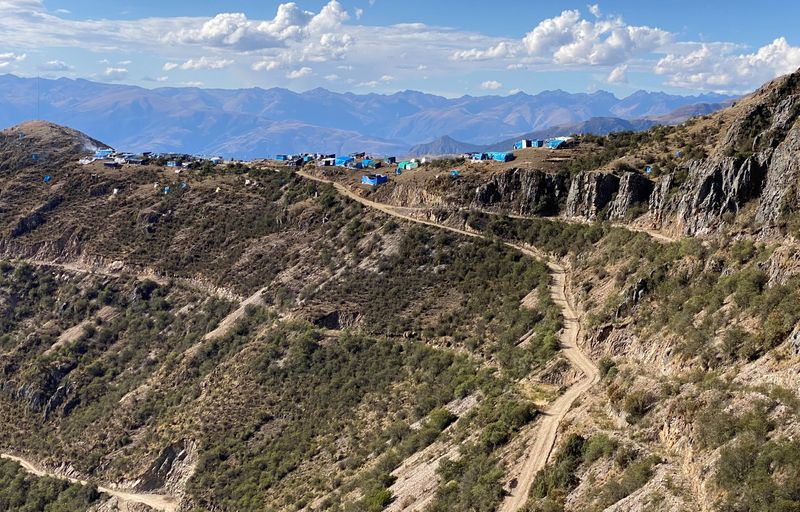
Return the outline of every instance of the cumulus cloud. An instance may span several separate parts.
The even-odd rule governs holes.
[[[203,56],[197,59],[190,59],[180,64],[171,62],[165,63],[163,67],[164,71],[170,71],[179,68],[183,70],[216,70],[223,69],[231,65],[235,62],[230,59],[217,59]]]
[[[70,71],[74,70],[74,67],[60,60],[52,60],[38,66],[39,69],[45,71]]]
[[[482,83],[481,84],[481,88],[485,90],[497,90],[502,88],[503,84],[500,82],[493,80],[489,80]]]
[[[207,47],[228,48],[243,51],[252,51],[285,47],[290,41],[301,41],[320,36],[337,28],[348,18],[347,13],[337,0],[332,0],[317,13],[303,10],[294,2],[280,4],[274,19],[261,21],[251,20],[243,13],[221,13],[206,21],[200,27],[184,29],[168,34],[167,39],[187,44],[199,44]]]
[[[118,81],[126,79],[128,76],[128,69],[120,67],[107,67],[103,74],[105,78],[111,81]]]
[[[23,61],[27,58],[27,54],[18,54],[11,52],[7,52],[5,53],[0,53],[0,69],[6,68],[10,66],[14,63]]]
[[[357,20],[360,20],[362,17],[364,13],[364,9],[360,8],[356,8],[354,12],[355,12],[355,16]]]
[[[566,10],[557,16],[543,20],[520,41],[516,40],[502,41],[486,49],[473,48],[454,52],[451,56],[452,60],[474,61],[481,60],[514,58],[521,54],[535,61],[548,62],[564,65],[618,65],[636,56],[643,55],[663,47],[672,41],[672,34],[662,29],[643,26],[633,26],[626,24],[621,17],[599,19],[599,8],[590,5],[590,10],[598,19],[591,21],[582,18],[579,10]]]
[[[162,76],[154,77],[146,76],[142,78],[142,80],[148,82],[154,82],[161,83],[166,82],[170,79],[169,78],[168,76]]]
[[[618,65],[636,56],[646,54],[663,47],[672,41],[672,34],[659,28],[627,25],[621,17],[602,19],[593,22],[582,19],[578,11],[564,11],[559,16],[542,21],[536,28],[525,36],[523,42],[530,56],[551,56],[554,62],[559,64]]]
[[[591,4],[587,7],[589,11],[594,17],[599,18],[601,15],[599,4]]]
[[[689,44],[681,46],[688,51],[684,53],[676,52],[667,55],[658,61],[654,69],[656,74],[667,76],[669,85],[689,88],[715,90],[728,90],[734,92],[742,92],[755,87],[779,75],[790,73],[800,68],[800,47],[792,47],[783,36],[751,53],[737,53],[738,47],[730,44]]]
[[[607,78],[607,83],[627,83],[628,81],[627,74],[628,66],[627,64],[623,64],[614,68],[610,73]]]
[[[292,79],[298,79],[303,78],[309,76],[313,73],[312,69],[308,67],[303,67],[298,69],[290,71],[286,75],[287,78]]]
[[[256,62],[251,65],[251,69],[255,71],[271,71],[277,69],[283,65],[279,61],[272,59],[263,59]]]

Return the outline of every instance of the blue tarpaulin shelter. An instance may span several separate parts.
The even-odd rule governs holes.
[[[385,175],[373,174],[375,175],[366,175],[362,176],[361,180],[361,184],[373,186],[377,186],[388,181],[388,177]]]
[[[496,161],[504,162],[508,162],[514,159],[513,153],[503,152],[492,152],[487,154],[489,159]]]
[[[49,183],[51,181],[51,177],[50,175],[46,175],[43,177],[43,181],[46,183]]]
[[[356,159],[351,156],[341,156],[336,158],[335,163],[336,166],[344,166],[351,162],[356,161],[354,160]]]

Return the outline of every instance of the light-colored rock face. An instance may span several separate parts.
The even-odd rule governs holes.
[[[596,219],[599,212],[605,208],[612,200],[619,189],[620,179],[615,175],[599,172],[580,172],[573,180],[571,184],[565,207],[565,213],[567,217],[577,217],[592,220]]]
[[[608,218],[612,220],[624,220],[632,209],[647,204],[653,193],[655,186],[652,181],[639,174],[631,172],[627,172],[620,178],[618,191],[616,197],[612,202],[608,212]]]

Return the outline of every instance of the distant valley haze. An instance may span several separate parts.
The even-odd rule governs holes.
[[[620,100],[610,92],[570,93],[558,90],[531,95],[519,92],[513,95],[448,98],[415,91],[404,91],[391,94],[342,94],[319,88],[300,93],[281,88],[261,89],[142,88],[135,86],[94,82],[81,79],[39,79],[0,75],[0,125],[10,126],[34,117],[37,111],[42,118],[81,130],[117,148],[134,151],[180,152],[218,154],[240,158],[256,158],[283,152],[349,152],[362,150],[379,154],[406,154],[415,146],[445,136],[473,145],[487,145],[537,130],[547,135],[549,128],[562,127],[596,133],[648,127],[656,122],[630,124],[629,120],[656,119],[688,106],[706,105],[715,110],[732,97],[711,93],[695,96],[682,96],[640,91]],[[586,131],[576,125],[594,119]],[[452,152],[432,149],[431,153]]]
[[[9,126],[36,117],[75,127],[122,149],[206,153],[245,158],[300,151],[348,152],[362,150],[383,155],[489,146],[531,133],[586,131],[602,134],[622,129],[643,129],[656,123],[673,123],[718,109],[766,81],[800,67],[800,49],[791,38],[800,7],[767,1],[763,9],[780,9],[781,20],[769,19],[769,30],[759,28],[764,11],[743,3],[727,3],[724,10],[683,0],[656,5],[625,1],[555,5],[519,0],[465,4],[456,1],[310,0],[289,3],[236,0],[229,2],[142,2],[126,5],[88,0],[79,4],[62,0],[1,0],[0,9],[0,126]],[[726,22],[711,30],[702,20],[723,15]]]

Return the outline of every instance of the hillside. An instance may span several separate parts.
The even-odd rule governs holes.
[[[30,148],[6,142],[0,185],[0,405],[0,453],[23,456],[56,474],[135,494],[164,497],[180,511],[320,510],[539,511],[745,511],[792,510],[800,504],[798,345],[800,275],[796,261],[800,178],[800,72],[777,79],[724,110],[674,126],[657,126],[643,132],[579,136],[575,146],[564,150],[525,149],[511,162],[437,162],[395,176],[377,189],[358,186],[360,172],[336,168],[291,170],[264,165],[234,165],[177,173],[156,166],[79,166],[70,158],[29,161]],[[29,147],[51,147],[57,155],[76,155],[90,138],[55,125],[41,124],[26,129]],[[92,495],[109,511],[138,505]]]
[[[389,95],[369,94],[361,95],[336,93],[319,88],[300,93],[278,88],[268,89],[255,88],[234,90],[186,88],[162,88],[152,89],[71,79],[39,80],[29,78],[0,74],[0,127],[11,126],[34,116],[38,110],[43,118],[81,130],[123,150],[215,154],[239,158],[260,158],[270,154],[293,152],[327,152],[344,153],[364,151],[380,154],[403,154],[413,145],[447,136],[474,144],[488,144],[504,138],[550,126],[573,124],[598,116],[633,118],[643,115],[664,115],[681,106],[722,101],[727,98],[719,95],[673,96],[641,91],[636,94],[636,108],[628,106],[628,99],[621,100],[606,92],[569,94],[563,91],[546,91],[535,95],[519,94],[503,97],[499,96],[448,98],[412,91],[404,91]],[[621,106],[625,106],[624,114],[613,113]]]

